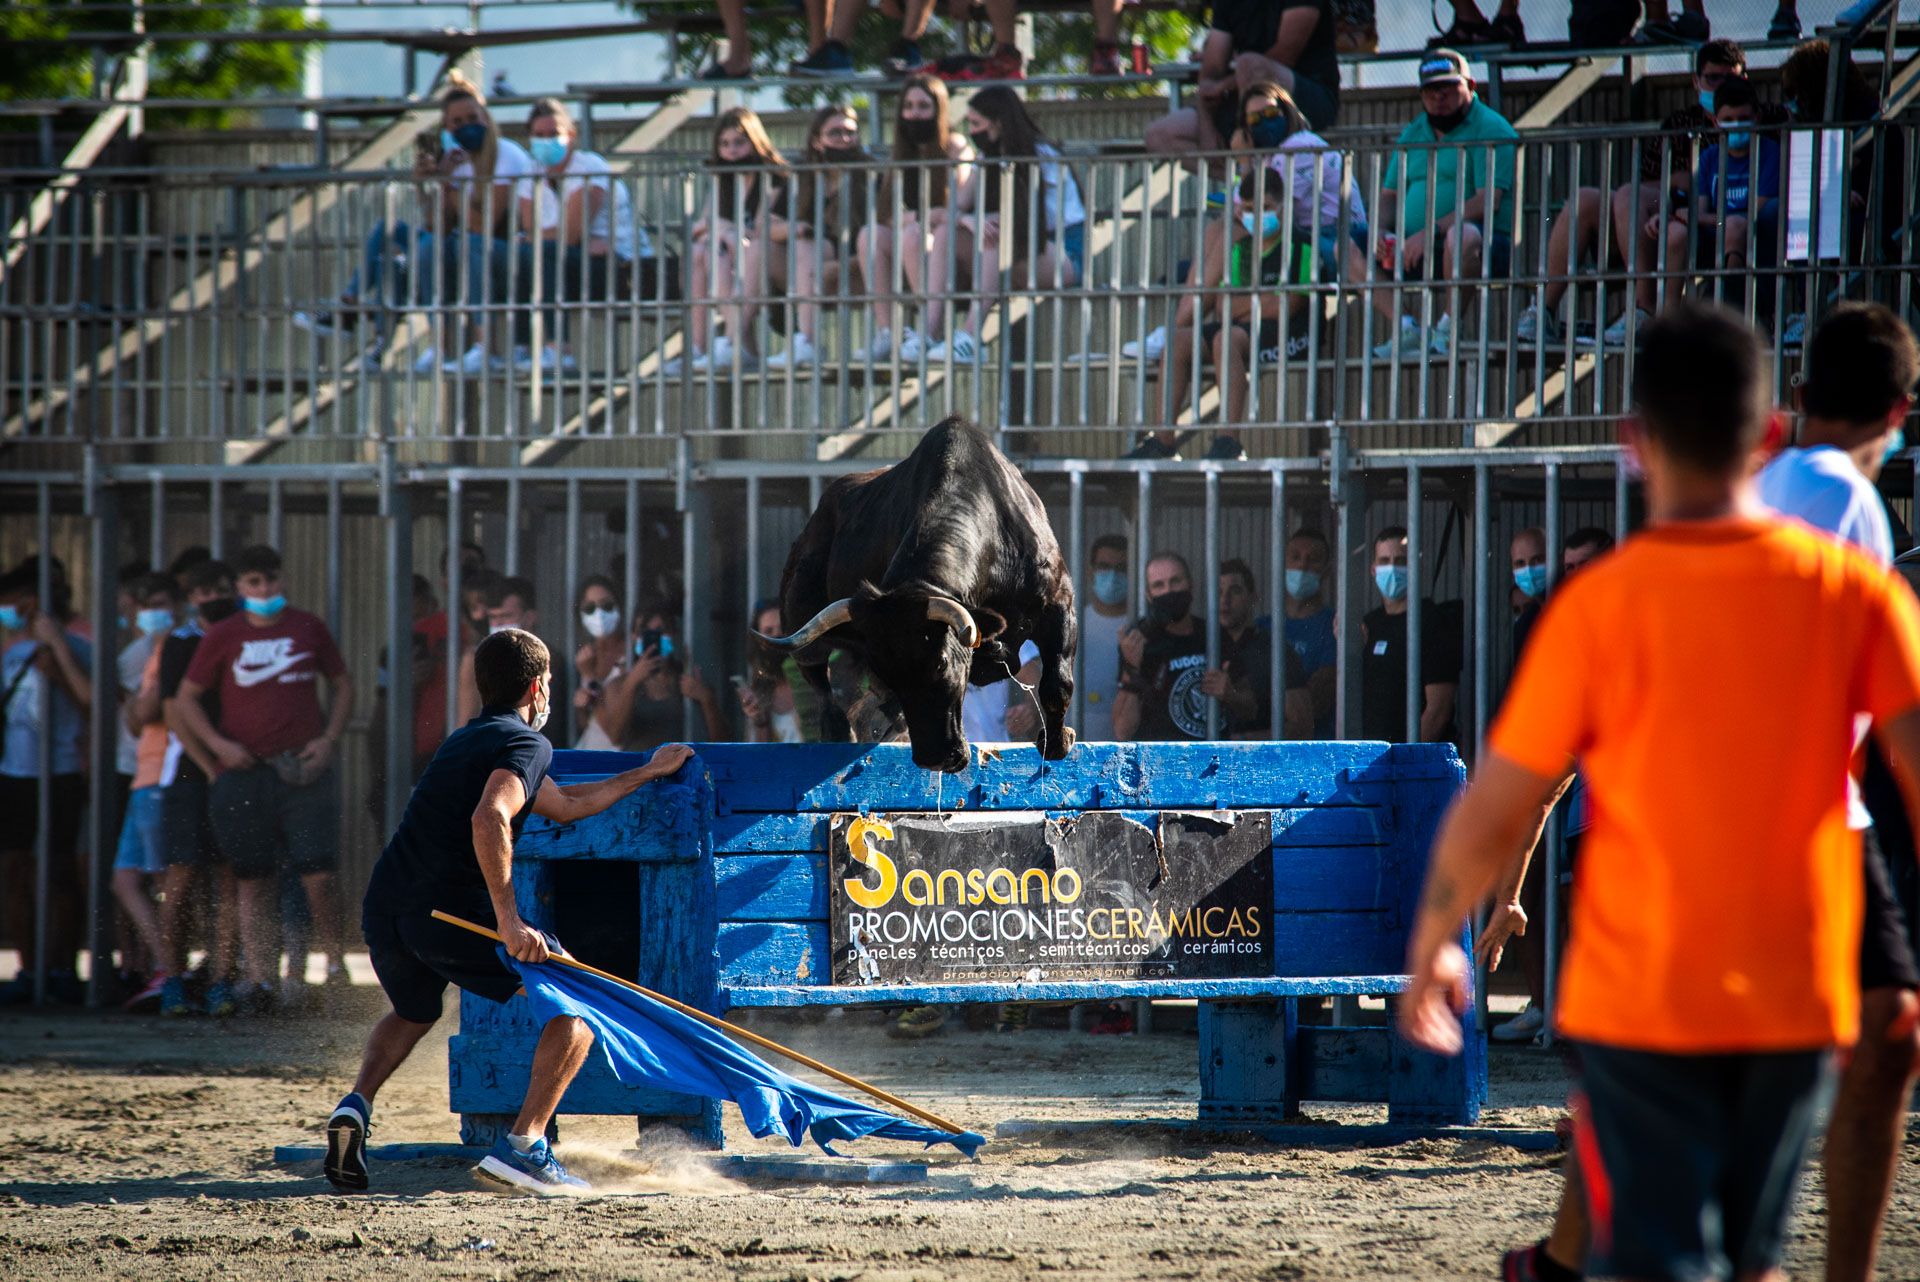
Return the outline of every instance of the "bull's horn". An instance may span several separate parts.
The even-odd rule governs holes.
[[[965,606],[953,598],[942,596],[931,596],[928,601],[928,611],[930,619],[945,623],[952,628],[964,646],[976,650],[980,644],[980,633],[977,625]]]
[[[852,616],[852,598],[842,598],[829,604],[790,636],[784,638],[770,637],[756,631],[755,636],[777,648],[788,651],[797,650],[806,646],[833,629],[849,622]]]

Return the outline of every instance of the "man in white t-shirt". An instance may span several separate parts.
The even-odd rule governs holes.
[[[1082,713],[1078,730],[1082,742],[1108,742],[1113,740],[1112,705],[1119,686],[1120,653],[1118,640],[1128,621],[1128,607],[1131,588],[1127,541],[1122,535],[1108,534],[1095,539],[1090,552],[1087,607],[1082,611],[1078,647],[1083,663]]]

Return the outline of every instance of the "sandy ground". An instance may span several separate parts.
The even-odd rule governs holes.
[[[589,1198],[547,1199],[484,1190],[461,1161],[375,1164],[373,1193],[347,1197],[330,1190],[315,1163],[275,1166],[273,1145],[317,1141],[322,1121],[349,1081],[376,994],[355,992],[353,1013],[332,1021],[209,1022],[72,1013],[0,1015],[0,1276],[15,1278],[400,1277],[893,1280],[931,1278],[1493,1278],[1500,1249],[1542,1234],[1557,1193],[1556,1158],[1483,1141],[1431,1139],[1384,1148],[1300,1147],[1198,1140],[1165,1130],[990,1143],[978,1165],[936,1149],[925,1186],[753,1185],[716,1178],[670,1135],[637,1136],[631,1120],[563,1117],[561,1152],[608,1191]],[[1006,1118],[1091,1119],[1191,1117],[1196,1087],[1192,1032],[1102,1038],[1042,1027],[1015,1034],[957,1031],[920,1043],[892,1042],[861,1015],[828,1024],[758,1021],[757,1026],[983,1132]],[[378,1101],[375,1142],[452,1140],[457,1129],[445,1106],[445,1019]],[[1556,1059],[1546,1051],[1496,1050],[1489,1125],[1550,1128],[1565,1090]],[[1920,1127],[1911,1124],[1885,1260],[1885,1277],[1920,1278]],[[1825,1216],[1816,1170],[1796,1222],[1790,1262],[1798,1276],[1817,1276]],[[1319,1120],[1382,1121],[1384,1109],[1318,1106]],[[860,1143],[861,1156],[917,1157],[897,1144]],[[788,1151],[738,1134],[733,1117],[730,1148]]]

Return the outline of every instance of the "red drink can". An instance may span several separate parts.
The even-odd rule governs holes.
[[[1145,76],[1151,74],[1152,69],[1149,61],[1147,47],[1142,37],[1134,36],[1131,45],[1131,69],[1133,74]]]

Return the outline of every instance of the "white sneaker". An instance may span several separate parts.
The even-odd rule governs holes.
[[[479,378],[494,373],[504,372],[507,367],[506,362],[492,353],[482,344],[474,344],[456,361],[448,361],[442,367],[444,373],[470,378]]]
[[[1417,359],[1426,348],[1425,336],[1417,322],[1410,317],[1402,317],[1397,337],[1381,343],[1374,347],[1373,354],[1377,360],[1392,361],[1396,350],[1403,359]]]
[[[1627,349],[1630,322],[1636,339],[1653,317],[1649,312],[1637,306],[1631,313],[1624,313],[1605,329],[1602,338],[1603,346],[1609,350],[1622,351]]]
[[[414,363],[413,372],[419,375],[432,375],[440,369],[436,348],[429,346],[424,349]]]
[[[1158,362],[1164,354],[1167,340],[1167,328],[1161,325],[1149,332],[1144,339],[1129,340],[1121,345],[1122,358]]]
[[[328,338],[338,335],[351,335],[352,328],[338,323],[330,312],[311,313],[297,310],[290,318],[290,322],[294,328],[321,338]]]
[[[1542,314],[1537,305],[1529,304],[1517,320],[1517,340],[1521,345],[1538,346],[1543,342],[1551,347],[1563,342],[1563,332],[1557,320],[1549,313]]]
[[[742,348],[737,351],[729,336],[722,335],[715,338],[708,353],[695,357],[692,366],[694,372],[731,372],[737,358],[741,371],[748,372],[758,369],[759,361],[755,354]]]
[[[1434,323],[1427,348],[1427,354],[1436,359],[1445,360],[1451,355],[1453,344],[1453,327],[1450,314],[1444,314]]]
[[[764,363],[764,368],[773,371],[816,366],[818,362],[818,355],[812,342],[807,336],[796,331],[791,337],[786,350],[769,356]]]
[[[378,374],[382,369],[384,353],[384,342],[376,341],[371,344],[359,355],[348,362],[348,369],[368,374]]]
[[[856,362],[885,363],[893,358],[895,342],[892,330],[888,327],[879,327],[874,332],[868,344],[853,356]]]
[[[1521,1043],[1531,1041],[1544,1028],[1544,1014],[1540,1007],[1529,1004],[1520,1014],[1493,1029],[1489,1035],[1495,1041],[1506,1043]]]
[[[931,345],[928,340],[915,330],[908,328],[903,331],[898,353],[900,361],[904,364],[918,364]]]
[[[929,363],[943,363],[949,360],[956,366],[978,366],[981,362],[981,354],[977,343],[971,335],[964,330],[955,332],[948,340],[934,344],[927,349],[926,356]]]

